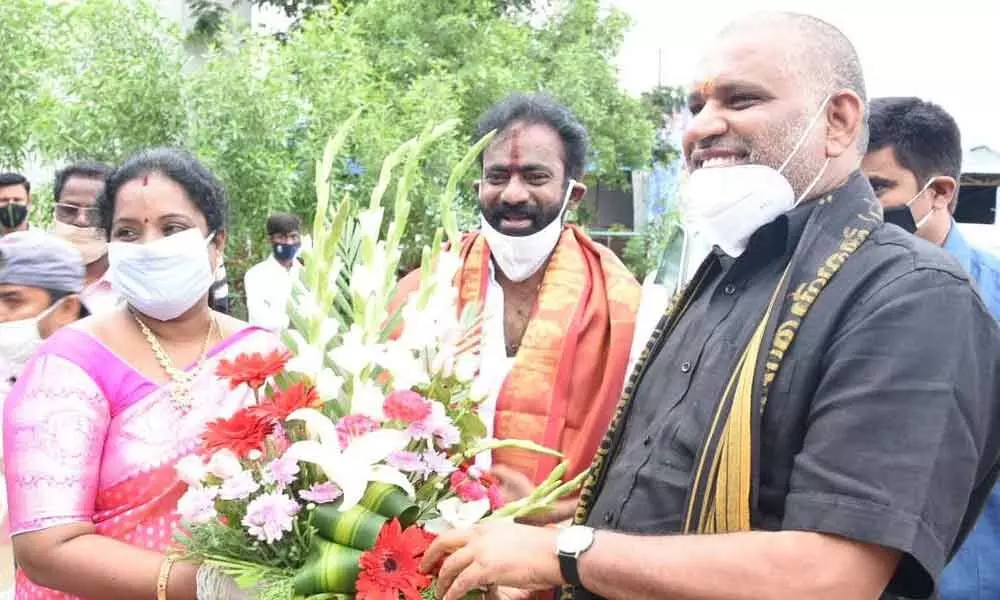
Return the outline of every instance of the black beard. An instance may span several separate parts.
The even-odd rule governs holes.
[[[501,202],[489,208],[483,208],[483,215],[487,222],[495,229],[503,234],[518,237],[523,237],[539,232],[558,218],[561,207],[555,207],[549,212],[544,211],[534,205],[522,204],[512,205]],[[528,228],[509,232],[504,230],[502,223],[506,219],[512,220],[519,219],[529,219],[532,225]]]

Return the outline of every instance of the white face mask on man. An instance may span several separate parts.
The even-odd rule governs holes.
[[[194,228],[146,244],[119,242],[112,242],[108,244],[109,272],[111,285],[132,307],[144,315],[160,321],[167,321],[178,317],[190,309],[207,293],[214,282],[214,278],[207,247],[213,238],[214,233],[205,240],[198,229]]]
[[[0,323],[0,359],[8,373],[3,373],[0,368],[0,376],[15,376],[20,372],[43,341],[40,329],[41,322],[54,312],[61,303],[61,298],[39,314],[30,318]]]
[[[786,159],[778,169],[759,164],[750,164],[699,168],[690,175],[688,192],[689,198],[685,216],[692,228],[697,230],[729,256],[738,257],[744,252],[751,236],[760,228],[791,210],[809,194],[824,174],[830,161],[828,157],[812,181],[797,199],[790,182],[782,173],[806,141],[813,128],[823,115],[830,99],[829,95],[822,103]]]
[[[559,213],[551,223],[535,233],[524,236],[510,236],[502,233],[491,226],[484,215],[481,216],[481,230],[489,246],[493,258],[500,269],[509,280],[520,283],[538,272],[554,250],[559,241],[563,228],[563,217],[574,188],[579,184],[570,178]]]

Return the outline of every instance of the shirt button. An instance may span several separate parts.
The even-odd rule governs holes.
[[[735,284],[729,283],[724,288],[724,293],[727,295],[731,295],[735,294],[736,290],[736,288]]]
[[[611,511],[607,512],[603,515],[603,519],[605,523],[611,525],[614,519],[614,515]]]
[[[692,367],[691,363],[687,361],[686,361],[681,364],[680,368],[683,373],[687,373],[691,371]]]
[[[652,441],[652,440],[651,436],[646,436],[643,440],[643,445],[647,447],[651,445]]]

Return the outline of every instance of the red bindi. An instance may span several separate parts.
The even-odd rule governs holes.
[[[144,187],[148,186],[149,182],[149,175],[147,174],[142,177],[142,186]]]

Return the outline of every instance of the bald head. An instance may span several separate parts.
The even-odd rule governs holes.
[[[785,60],[782,65],[789,70],[789,75],[808,87],[817,102],[829,95],[847,89],[853,91],[866,103],[867,98],[862,67],[854,46],[839,29],[827,22],[809,15],[787,12],[766,12],[752,15],[733,22],[721,32],[720,37],[756,35],[762,33],[772,37],[778,32]]]
[[[815,17],[791,13],[761,13],[735,21],[720,33],[699,64],[697,76],[690,90],[689,105],[694,116],[685,134],[684,149],[690,169],[745,163],[766,165],[781,170],[796,192],[813,198],[839,186],[858,167],[867,139],[865,120],[866,93],[860,63],[852,44],[837,28]]]

